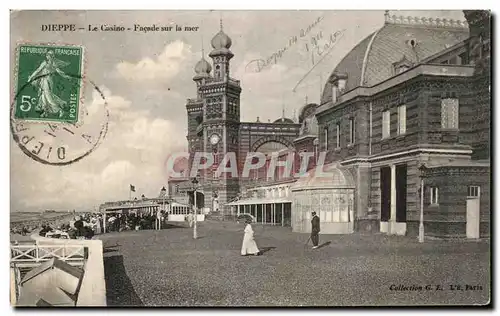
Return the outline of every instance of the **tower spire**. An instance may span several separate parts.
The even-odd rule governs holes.
[[[285,106],[283,96],[282,98],[282,121],[284,121],[285,117]]]
[[[204,53],[204,45],[203,34],[201,37],[202,54],[202,58],[204,58],[205,54]]]
[[[200,30],[201,35],[201,39],[202,53],[202,57],[203,59],[205,55],[204,54],[204,45],[203,30],[203,19],[201,22],[201,32]]]

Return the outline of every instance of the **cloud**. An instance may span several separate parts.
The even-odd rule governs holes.
[[[181,66],[186,59],[191,55],[191,46],[179,40],[177,40],[168,44],[160,55],[155,59],[148,57],[146,57],[134,64],[126,61],[119,63],[116,67],[117,73],[124,78],[131,81],[138,81],[160,79],[167,79],[175,77],[179,73],[182,68]]]
[[[136,185],[137,195],[156,196],[162,186],[166,185],[165,159],[173,152],[185,150],[185,137],[183,130],[178,127],[176,122],[156,117],[146,110],[135,109],[134,104],[122,96],[114,95],[107,87],[99,87],[106,99],[110,114],[109,131],[101,146],[89,156],[74,164],[62,167],[46,166],[33,161],[20,151],[15,143],[11,141],[11,164],[12,186],[11,194],[13,210],[37,210],[52,209],[65,210],[69,209],[90,210],[102,203],[108,201],[128,199],[128,184]],[[95,92],[87,107],[89,114],[97,111],[103,102],[101,95]]]

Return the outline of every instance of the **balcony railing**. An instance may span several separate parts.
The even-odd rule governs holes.
[[[229,77],[228,82],[235,85],[240,86],[240,81],[238,80],[232,79],[234,78],[230,78]]]
[[[189,105],[193,105],[200,104],[204,101],[201,99],[196,99],[188,98],[187,100],[187,104]]]

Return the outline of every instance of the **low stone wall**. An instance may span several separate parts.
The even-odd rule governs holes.
[[[183,214],[169,214],[168,217],[168,221],[177,222],[184,222],[186,221],[185,217],[187,216]],[[205,220],[205,214],[198,214],[197,217],[197,221],[200,222]]]
[[[50,245],[59,246],[63,245],[74,246],[84,246],[88,248],[88,258],[83,270],[85,271],[77,301],[77,306],[106,306],[106,291],[103,256],[103,246],[101,240],[86,240],[64,239],[44,238],[37,233],[31,236],[32,239],[36,241],[37,245]]]

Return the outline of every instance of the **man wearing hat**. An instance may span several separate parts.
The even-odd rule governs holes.
[[[313,211],[312,214],[312,218],[311,222],[312,226],[311,233],[311,240],[313,244],[312,250],[313,249],[317,249],[318,247],[319,242],[320,222],[319,216],[316,215],[316,212]]]

